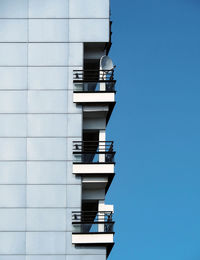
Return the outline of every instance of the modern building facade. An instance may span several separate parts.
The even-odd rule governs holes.
[[[0,260],[106,260],[114,243],[114,236],[113,205],[105,205],[105,197],[114,176],[114,153],[113,142],[106,140],[106,127],[115,104],[115,90],[114,69],[105,69],[102,56],[108,55],[111,43],[110,0],[0,0]]]

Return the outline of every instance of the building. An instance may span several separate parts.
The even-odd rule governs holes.
[[[115,89],[114,70],[107,71],[99,65],[101,57],[108,54],[111,44],[110,0],[0,0],[0,260],[106,260],[114,243],[113,216],[113,205],[105,205],[105,197],[114,176],[114,153],[113,142],[106,140],[106,127],[115,104]]]

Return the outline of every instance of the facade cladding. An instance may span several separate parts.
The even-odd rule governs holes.
[[[105,131],[111,113],[115,103],[115,98],[113,70],[107,71],[99,65],[102,57],[109,63],[109,58],[104,56],[108,54],[110,46],[110,5],[109,0],[0,0],[0,260],[106,260],[113,245],[113,206],[104,203],[106,193],[114,175],[114,154],[112,142],[106,142]]]

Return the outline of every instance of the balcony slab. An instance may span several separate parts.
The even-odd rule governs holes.
[[[82,175],[101,175],[114,174],[114,168],[115,164],[113,163],[93,163],[87,164],[77,163],[73,163],[73,174]]]
[[[72,244],[104,244],[102,245],[109,244],[113,244],[114,242],[114,233],[91,233],[87,234],[79,233],[73,233],[72,236]]]
[[[75,103],[82,103],[86,104],[87,103],[114,103],[115,101],[115,93],[113,92],[93,92],[89,93],[79,92],[74,92],[73,101]]]

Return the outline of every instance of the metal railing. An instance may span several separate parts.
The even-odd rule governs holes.
[[[74,92],[115,92],[115,85],[116,81],[114,79],[114,70],[107,71],[103,70],[74,70],[73,78],[74,86]]]
[[[80,212],[76,211],[72,213],[72,223],[74,227],[74,233],[99,233],[97,232],[105,233],[109,233],[114,232],[113,212],[107,211],[102,211],[98,212],[94,211],[84,211]]]
[[[79,81],[88,82],[99,82],[114,81],[114,69],[112,70],[74,70],[73,73],[73,81],[76,82],[81,82]]]
[[[73,148],[74,162],[79,163],[114,163],[114,160],[115,152],[113,149],[113,141],[74,141],[73,144]]]
[[[113,81],[111,82],[107,82],[103,83],[97,82],[91,82],[75,83],[74,87],[74,91],[75,93],[86,92],[92,93],[97,92],[115,92],[115,82]]]

